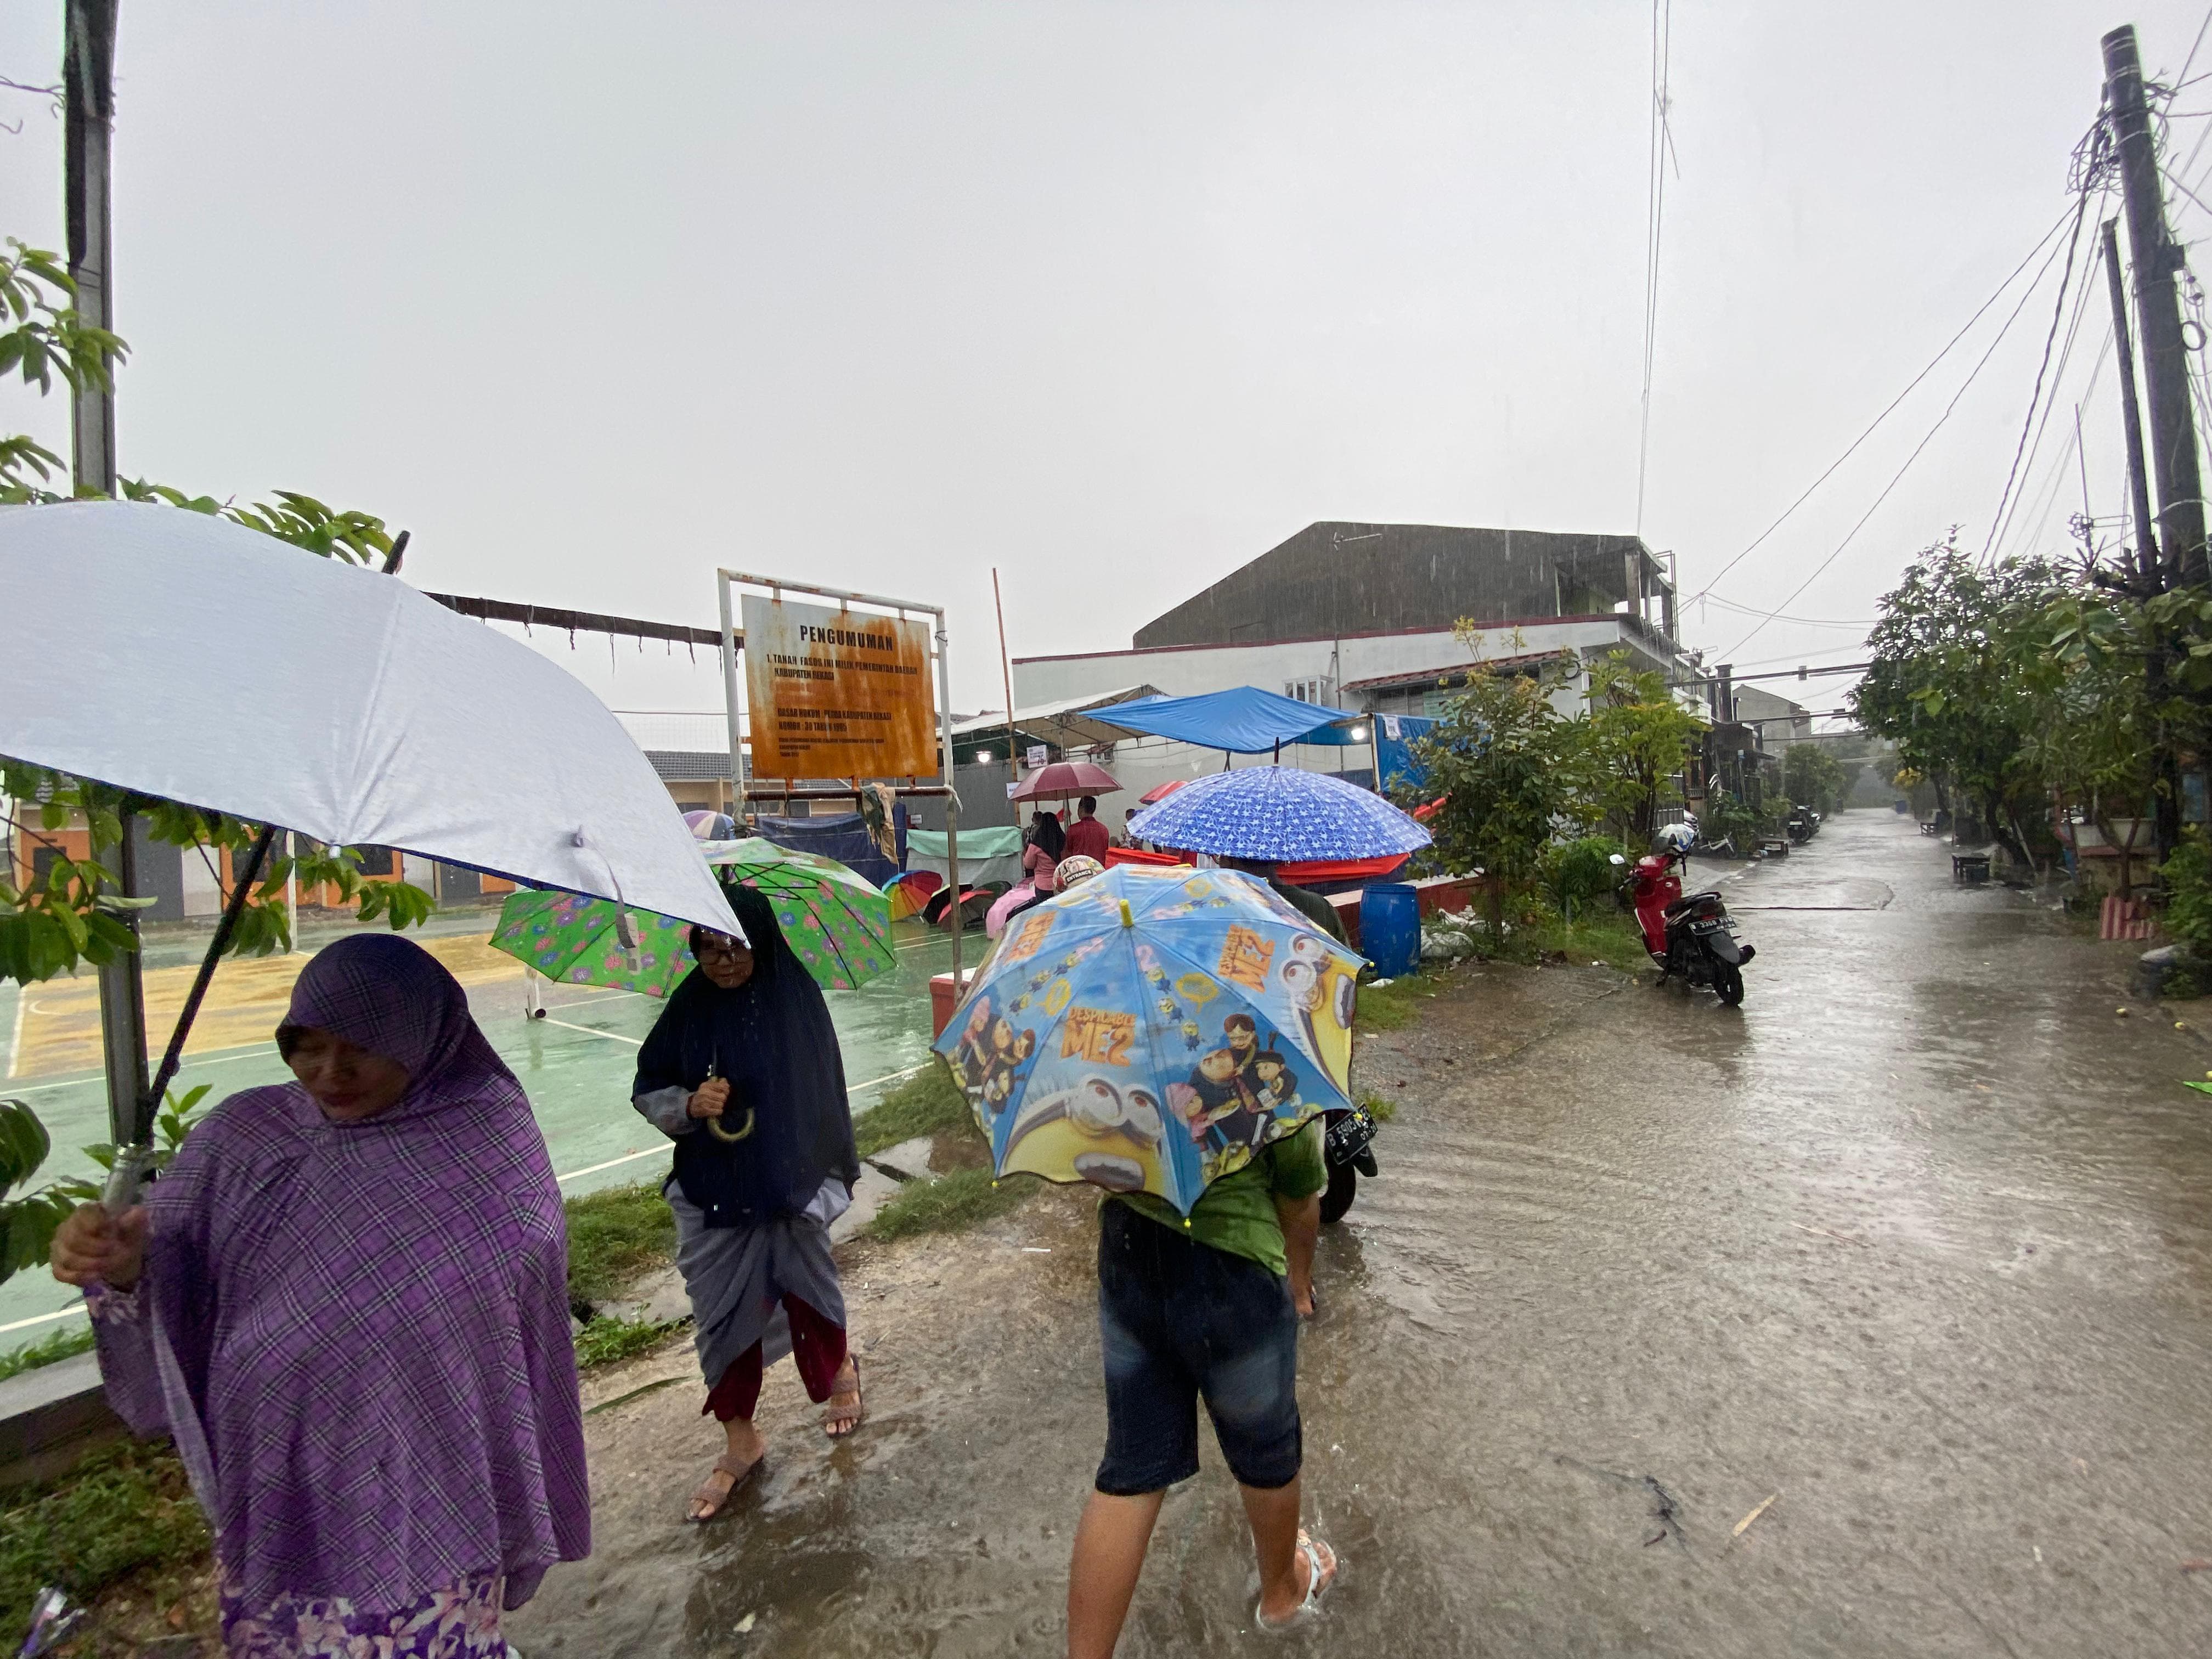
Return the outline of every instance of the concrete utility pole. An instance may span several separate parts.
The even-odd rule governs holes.
[[[77,311],[87,323],[106,330],[113,327],[110,191],[113,52],[118,0],[64,0],[65,207],[68,259]],[[118,1146],[135,1139],[142,1098],[149,1084],[140,953],[135,948],[100,969],[102,1037],[112,1142]],[[88,385],[74,392],[72,404],[72,473],[77,489],[112,496],[118,478],[112,390]],[[113,866],[124,896],[137,894],[135,816],[125,811]],[[126,918],[135,934],[136,912]]]
[[[2102,226],[2102,240],[2122,395],[2125,450],[2136,538],[2136,586],[2146,596],[2160,591],[2160,563],[2145,465],[2142,428],[2136,382],[2133,341],[2127,314],[2124,283],[2118,246],[2116,220],[2106,220]]]
[[[2133,263],[2148,410],[2150,467],[2160,501],[2160,539],[2169,578],[2199,586],[2208,582],[2204,511],[2176,273],[2186,258],[2167,231],[2155,142],[2148,113],[2136,38],[2132,26],[2123,26],[2102,38],[2106,106],[2119,161]]]

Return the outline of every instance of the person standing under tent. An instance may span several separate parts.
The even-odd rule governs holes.
[[[1088,857],[1103,863],[1111,840],[1106,824],[1096,817],[1097,803],[1095,796],[1085,796],[1078,802],[1078,821],[1066,830],[1065,855]]]
[[[702,1410],[723,1424],[726,1447],[692,1497],[689,1519],[711,1520],[760,1466],[766,1446],[753,1421],[765,1366],[789,1352],[831,1438],[850,1435],[864,1417],[858,1362],[847,1347],[846,1310],[827,1230],[848,1206],[860,1172],[838,1041],[823,994],[780,933],[770,902],[750,886],[729,888],[732,908],[750,943],[695,927],[690,945],[699,965],[678,987],[640,1051],[633,1105],[675,1143],[673,1168],[662,1189],[678,1222],[679,1267],[695,1315],[695,1343],[708,1391]]]
[[[1066,851],[1066,833],[1056,815],[1042,808],[1035,812],[1024,839],[1021,864],[1026,878],[1041,896],[1049,896],[1057,890],[1056,870],[1058,862]]]
[[[114,1218],[88,1204],[65,1220],[52,1247],[55,1277],[84,1288],[109,1401],[137,1432],[170,1434],[213,1529],[225,1650],[263,1659],[373,1652],[389,1659],[501,1659],[501,1614],[529,1601],[550,1565],[590,1553],[590,1500],[568,1300],[565,1216],[544,1144],[523,1090],[472,1020],[460,984],[421,946],[386,933],[346,936],[313,956],[299,976],[276,1043],[298,1081],[233,1094],[196,1126],[141,1206]]]

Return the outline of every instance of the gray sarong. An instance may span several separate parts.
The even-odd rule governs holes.
[[[829,1227],[850,1205],[850,1197],[839,1178],[829,1177],[803,1213],[750,1227],[708,1228],[672,1174],[662,1188],[676,1219],[678,1237],[678,1262],[694,1313],[696,1348],[708,1389],[718,1385],[726,1370],[757,1342],[762,1343],[763,1369],[790,1354],[791,1339],[781,1298],[792,1294],[842,1327],[848,1320],[830,1245]],[[641,1115],[672,1135],[696,1131],[696,1124],[670,1097],[688,1097],[685,1091],[663,1090],[633,1100]]]

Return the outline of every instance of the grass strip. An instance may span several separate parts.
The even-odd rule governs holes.
[[[961,1132],[980,1139],[972,1109],[942,1059],[933,1056],[925,1069],[884,1094],[875,1107],[854,1121],[854,1134],[859,1154],[865,1158],[919,1136]]]
[[[606,1188],[565,1200],[568,1237],[568,1290],[571,1302],[594,1304],[616,1297],[629,1280],[645,1270],[673,1261],[677,1241],[673,1215],[656,1184],[641,1183]]]
[[[668,1334],[688,1321],[629,1320],[601,1315],[587,1322],[574,1338],[574,1349],[580,1370],[620,1362],[659,1346]]]
[[[1386,982],[1366,982],[1358,986],[1354,1029],[1362,1033],[1400,1029],[1414,1022],[1422,1012],[1421,1002],[1437,994],[1437,988],[1418,974],[1400,976]]]
[[[884,1203],[867,1224],[869,1236],[883,1240],[964,1229],[1012,1211],[1027,1200],[1035,1178],[1010,1176],[995,1182],[988,1169],[959,1169],[936,1179],[911,1182]]]
[[[32,1601],[43,1585],[58,1584],[81,1603],[134,1569],[183,1565],[204,1556],[210,1547],[210,1536],[179,1462],[168,1447],[126,1440],[90,1453],[69,1475],[10,1494],[11,1507],[0,1515],[0,1631],[21,1631],[27,1624]]]
[[[94,1346],[94,1334],[88,1322],[81,1326],[64,1327],[42,1338],[21,1346],[0,1356],[0,1381],[88,1351]]]

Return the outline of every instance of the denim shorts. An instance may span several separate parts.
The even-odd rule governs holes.
[[[1100,1315],[1109,1420],[1107,1448],[1094,1483],[1101,1492],[1129,1497],[1160,1491],[1198,1473],[1197,1401],[1204,1398],[1225,1462],[1241,1486],[1279,1489],[1298,1476],[1302,1461],[1302,1429],[1295,1394],[1297,1322],[1286,1282],[1257,1262],[1198,1243],[1113,1200],[1102,1205],[1099,1253]]]

